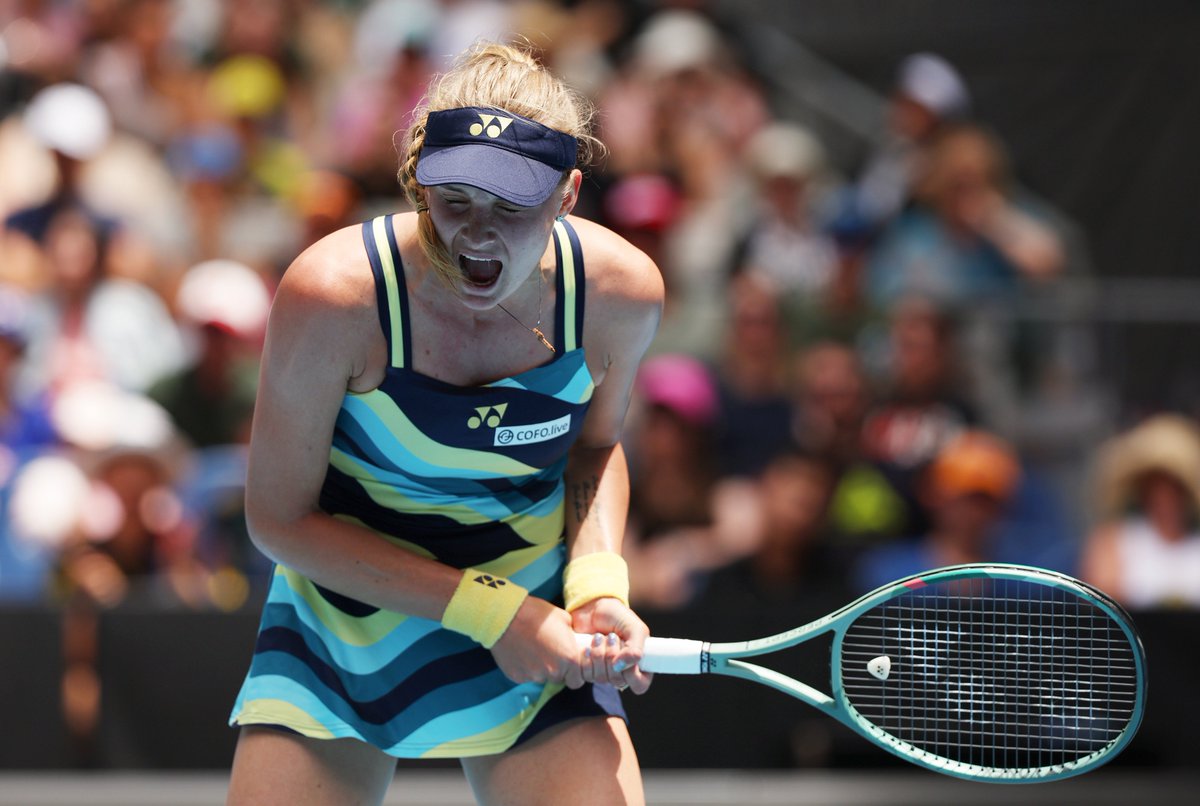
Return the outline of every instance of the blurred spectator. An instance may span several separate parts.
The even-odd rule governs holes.
[[[888,480],[864,453],[863,424],[872,399],[860,358],[851,347],[827,340],[801,351],[796,360],[797,368],[792,439],[801,449],[827,463],[835,474],[835,484],[830,505],[829,526],[834,539],[848,546],[899,535],[908,527],[908,509]]]
[[[617,68],[614,56],[633,23],[634,8],[621,0],[582,0],[569,4],[541,2],[526,4],[520,31],[545,50],[547,63],[569,85],[590,97],[595,97],[613,81]]]
[[[5,230],[22,235],[37,244],[44,243],[50,224],[60,213],[74,210],[87,217],[95,228],[106,238],[111,237],[118,224],[95,210],[85,200],[81,191],[82,175],[88,163],[100,154],[108,145],[112,134],[112,120],[106,104],[94,90],[80,84],[60,83],[41,90],[33,97],[25,111],[23,119],[26,128],[36,142],[47,150],[53,158],[57,175],[56,187],[50,198],[40,203],[11,212],[5,220]]]
[[[640,368],[635,392],[638,406],[631,414],[629,430],[630,506],[623,550],[630,559],[631,585],[642,599],[664,602],[663,597],[686,597],[687,575],[697,562],[703,565],[705,549],[692,538],[699,536],[702,544],[713,521],[712,498],[716,477],[711,431],[718,415],[718,395],[709,370],[698,360],[687,355],[665,354],[648,359]]]
[[[51,419],[48,403],[41,397],[25,398],[17,394],[15,381],[17,369],[25,349],[26,337],[25,332],[29,301],[23,291],[0,285],[0,600],[38,600],[45,596],[49,569],[53,562],[54,548],[13,528],[10,507],[16,479],[26,464],[57,444],[58,436]]]
[[[899,301],[891,313],[881,397],[868,411],[863,428],[864,449],[867,457],[878,466],[909,505],[911,525],[922,524],[916,486],[920,474],[945,445],[977,420],[972,408],[961,395],[963,380],[957,360],[955,332],[952,320],[927,300],[914,297]]]
[[[257,359],[270,302],[267,290],[259,275],[245,265],[232,261],[207,261],[191,268],[185,275],[177,292],[176,305],[196,344],[195,355],[189,366],[158,380],[147,393],[170,414],[176,426],[194,447],[201,448],[247,442],[257,386]]]
[[[788,387],[789,374],[786,332],[779,301],[773,290],[762,278],[744,274],[731,281],[729,292],[730,317],[716,376],[720,405],[720,417],[716,431],[717,475],[756,477],[775,455],[786,449],[792,416],[792,405]]]
[[[212,601],[212,578],[196,560],[192,547],[193,531],[172,485],[184,457],[166,414],[149,400],[106,384],[81,382],[64,391],[54,403],[53,420],[71,452],[34,460],[18,478],[13,498],[14,526],[23,534],[55,548],[53,598],[63,609],[63,716],[80,764],[93,763],[102,695],[98,665],[100,653],[99,612],[130,601],[153,607],[206,606]]]
[[[17,374],[27,347],[31,301],[25,292],[0,283],[0,447],[16,454],[28,451],[38,451],[56,443],[57,435],[50,418],[49,403],[41,396],[21,396],[16,389]],[[12,460],[1,462],[6,465]]]
[[[643,251],[658,264],[664,259],[664,238],[678,219],[681,201],[678,190],[670,179],[660,174],[634,173],[618,179],[604,190],[602,207],[603,221],[616,232]]]
[[[1016,562],[1021,560],[999,536],[1002,517],[1020,481],[1021,469],[1016,455],[1008,444],[986,432],[971,430],[963,433],[943,447],[925,474],[922,497],[930,518],[929,531],[915,539],[899,541],[869,549],[859,558],[854,574],[855,586],[864,592],[911,574],[947,565],[987,561]]]
[[[636,392],[641,404],[630,440],[631,483],[630,525],[641,542],[650,542],[656,534],[672,527],[704,524],[710,521],[709,496],[715,478],[711,431],[718,415],[718,398],[709,370],[699,361],[686,355],[661,355],[647,360],[639,371]]]
[[[296,95],[288,80],[295,78],[278,61],[293,62],[276,51],[291,52],[264,32],[270,41],[256,44],[279,58],[259,52],[237,52],[224,56],[206,74],[197,118],[172,141],[169,152],[186,181],[198,255],[204,260],[225,257],[272,266],[297,249],[300,227],[281,202],[296,191],[298,183],[309,167],[309,158],[298,142],[302,125],[293,119],[304,115],[290,107]]]
[[[795,442],[808,452],[832,461],[839,468],[856,460],[861,454],[861,431],[864,417],[870,402],[870,394],[862,365],[855,351],[850,346],[826,340],[808,347],[796,357],[795,416],[792,427],[792,435]]]
[[[302,223],[301,243],[306,247],[325,235],[358,222],[361,212],[361,191],[352,179],[339,171],[329,170],[313,170],[305,173],[297,182],[290,200],[294,211]]]
[[[970,98],[963,78],[947,60],[934,53],[914,53],[903,59],[899,66],[887,109],[887,127],[874,154],[869,158],[850,201],[848,215],[861,219],[863,227],[878,229],[900,213],[910,200],[915,180],[923,171],[928,144],[943,124],[961,119],[969,112]]]
[[[820,145],[808,131],[794,124],[773,123],[755,134],[746,148],[746,162],[754,184],[755,197],[759,202],[756,219],[745,236],[734,261],[734,271],[759,277],[769,282],[784,299],[807,303],[809,308],[820,307],[824,302],[834,278],[836,256],[835,243],[817,227],[813,207],[815,191],[826,181],[823,151]]]
[[[1097,497],[1100,521],[1086,541],[1081,572],[1083,577],[1131,608],[1178,607],[1200,607],[1200,438],[1195,421],[1178,415],[1157,415],[1104,445],[1098,456]]]
[[[773,458],[759,478],[757,487],[761,535],[756,542],[753,554],[745,560],[741,573],[748,584],[765,602],[781,600],[790,601],[814,596],[815,590],[835,586],[840,588],[846,569],[830,543],[825,529],[828,506],[836,478],[827,463],[797,451],[786,451]]]
[[[347,172],[370,198],[387,198],[396,196],[395,176],[396,166],[395,134],[408,128],[411,113],[419,101],[437,65],[439,54],[430,53],[430,39],[438,19],[437,3],[430,0],[372,0],[357,18],[353,29],[351,80],[342,82],[332,103],[331,138],[338,167]]]
[[[610,150],[609,170],[618,175],[645,173],[669,176],[680,192],[679,215],[664,236],[660,266],[666,283],[667,300],[654,352],[686,352],[708,359],[716,352],[724,310],[724,292],[737,239],[751,221],[753,205],[746,204],[741,154],[752,137],[769,119],[761,87],[745,72],[713,21],[696,10],[670,8],[654,12],[632,41],[626,71],[600,99],[601,138]]]
[[[828,601],[831,593],[843,591],[847,565],[827,538],[825,517],[835,477],[827,463],[796,450],[786,450],[775,456],[757,478],[720,482],[714,496],[714,519],[710,527],[682,530],[663,541],[672,544],[672,556],[652,551],[636,559],[643,567],[630,566],[638,585],[631,588],[642,604],[663,609],[698,606],[706,611],[726,607],[731,620],[743,622],[762,608]],[[745,624],[732,630],[745,633]]]
[[[875,306],[885,307],[904,294],[919,293],[952,308],[1010,296],[1024,281],[1044,281],[1060,272],[1064,265],[1063,245],[1055,230],[1014,201],[1006,157],[999,140],[978,126],[963,124],[943,129],[929,147],[929,154],[916,188],[916,203],[888,226],[867,265],[866,291]]]
[[[183,113],[193,76],[186,59],[186,53],[174,36],[173,27],[182,5],[168,0],[117,0],[103,4],[91,3],[95,17],[91,20],[96,36],[85,51],[80,72],[105,99],[119,128],[157,145],[163,144]]]
[[[48,223],[44,237],[49,287],[35,298],[30,318],[29,342],[24,381],[28,390],[57,394],[75,382],[105,380],[131,391],[143,391],[156,380],[182,366],[185,352],[177,326],[158,294],[138,282],[106,277],[108,237],[92,219],[70,207],[57,213]]]

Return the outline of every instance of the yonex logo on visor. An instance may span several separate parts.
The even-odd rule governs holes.
[[[543,203],[560,184],[564,172],[575,166],[578,144],[575,137],[511,112],[483,107],[466,107],[430,112],[427,117],[423,143],[418,159],[416,181],[426,186],[462,183],[483,189],[518,205],[531,206]]]
[[[469,129],[470,134],[478,136],[486,132],[487,136],[493,138],[499,137],[502,132],[512,123],[513,119],[496,115],[480,113],[480,120],[472,124]]]

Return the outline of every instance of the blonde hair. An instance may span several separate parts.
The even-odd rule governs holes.
[[[459,274],[444,246],[438,238],[427,210],[423,187],[416,178],[419,155],[424,142],[426,120],[430,112],[471,106],[495,108],[516,114],[578,138],[577,166],[586,166],[603,145],[589,133],[594,109],[589,102],[554,76],[537,61],[529,50],[504,44],[483,42],[464,52],[449,71],[433,79],[424,99],[414,112],[413,123],[406,136],[398,173],[398,179],[409,201],[418,213],[418,243],[434,268],[447,282]],[[569,175],[568,170],[563,177],[564,188]]]

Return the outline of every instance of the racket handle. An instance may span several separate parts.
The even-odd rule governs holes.
[[[642,670],[648,672],[672,674],[702,674],[702,659],[706,646],[704,641],[685,639],[651,637],[646,640],[644,655],[640,665]],[[577,634],[577,641],[580,649],[590,646],[594,636],[587,634]]]

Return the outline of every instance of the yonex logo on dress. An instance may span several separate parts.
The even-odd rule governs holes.
[[[499,137],[508,127],[513,121],[513,119],[496,115],[479,113],[480,122],[473,123],[469,128],[470,134],[476,136],[486,133],[488,137],[493,138]]]
[[[476,407],[474,410],[476,414],[469,417],[467,423],[467,427],[473,430],[478,428],[485,423],[489,427],[494,428],[499,425],[506,411],[508,403],[493,406]]]

